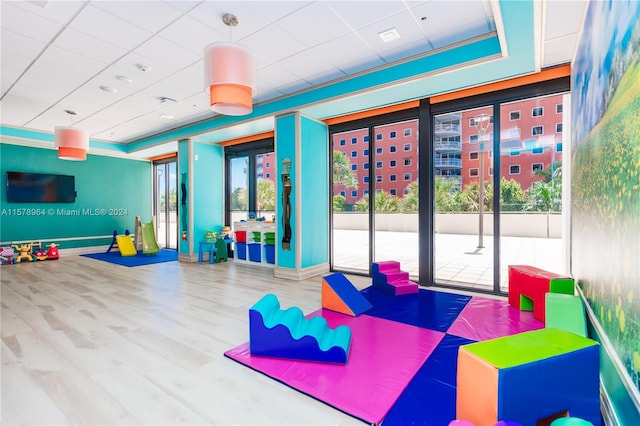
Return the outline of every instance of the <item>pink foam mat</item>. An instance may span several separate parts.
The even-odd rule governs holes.
[[[528,331],[544,328],[544,324],[534,318],[532,312],[522,311],[509,305],[508,301],[478,297],[472,297],[446,333],[473,340],[482,341]]]
[[[348,362],[344,365],[295,361],[251,356],[248,342],[224,353],[226,356],[324,402],[342,411],[371,424],[379,424],[421,366],[444,337],[444,333],[365,315],[353,317],[326,310],[319,310],[308,316],[322,315],[332,328],[342,325],[350,326],[352,333],[352,339]]]

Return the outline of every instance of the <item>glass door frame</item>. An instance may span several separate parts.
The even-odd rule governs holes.
[[[435,178],[433,154],[435,142],[433,135],[436,115],[457,111],[493,106],[493,153],[500,153],[500,105],[504,103],[566,92],[570,92],[570,77],[562,77],[552,80],[528,85],[435,104],[431,104],[428,99],[421,100],[419,123],[420,144],[419,159],[420,163],[419,176],[420,182],[426,184],[420,186],[420,206],[425,206],[420,208],[419,225],[419,247],[421,255],[419,259],[420,285],[444,287],[469,290],[455,285],[440,284],[435,281],[435,260],[433,255],[435,244],[435,190],[434,186]],[[474,292],[506,295],[500,287],[500,196],[493,196],[493,223],[494,265],[493,269],[494,279],[492,291],[479,288],[473,288]],[[493,188],[500,188],[500,155],[493,155]]]
[[[369,187],[368,200],[369,206],[368,229],[369,253],[368,269],[366,273],[359,270],[348,270],[335,268],[333,226],[334,228],[333,213],[333,203],[329,202],[329,225],[330,233],[329,238],[330,256],[330,271],[340,271],[355,275],[371,276],[371,264],[375,258],[375,202],[376,188],[375,181],[376,169],[370,165],[376,163],[376,157],[375,149],[371,149],[375,144],[375,128],[377,127],[404,121],[415,120],[419,118],[419,108],[408,109],[377,116],[341,123],[334,124],[329,127],[329,136],[328,140],[330,157],[329,162],[329,171],[333,170],[333,138],[334,134],[364,129],[367,128],[370,148],[369,151],[369,167],[368,171]],[[329,172],[329,200],[333,200],[333,174]],[[417,141],[420,147],[420,140]]]
[[[160,197],[158,183],[158,167],[163,166],[165,171],[163,172],[165,193],[165,209],[164,213],[165,217],[165,241],[158,243],[168,249],[174,250],[178,250],[178,233],[176,227],[175,241],[170,241],[171,236],[170,227],[171,214],[169,197],[170,183],[170,174],[166,172],[169,164],[174,163],[176,172],[174,185],[177,195],[178,181],[178,166],[177,155],[171,157],[153,161],[153,215],[155,216],[159,213]],[[156,216],[155,230],[157,236],[158,234],[159,221]],[[178,224],[178,211],[176,207],[175,218]]]

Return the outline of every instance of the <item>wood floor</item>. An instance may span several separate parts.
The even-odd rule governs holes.
[[[321,277],[298,282],[273,278],[271,270],[226,263],[219,264],[170,262],[133,268],[123,267],[71,254],[56,260],[0,267],[2,320],[1,421],[2,425],[70,424],[83,425],[272,424],[295,425],[318,424],[363,424],[357,420],[224,357],[223,352],[248,340],[248,308],[267,292],[277,294],[283,307],[298,306],[306,313],[319,309],[321,301]],[[370,286],[370,278],[351,277],[358,288]]]

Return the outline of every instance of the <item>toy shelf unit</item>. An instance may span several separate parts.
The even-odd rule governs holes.
[[[235,222],[233,226],[234,232],[234,262],[269,267],[274,267],[275,263],[275,239],[276,227],[275,223],[270,223],[257,221],[255,222]]]

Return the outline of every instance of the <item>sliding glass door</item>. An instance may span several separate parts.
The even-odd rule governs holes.
[[[154,163],[154,214],[156,226],[156,236],[160,247],[172,249],[177,249],[178,239],[177,220],[178,216],[177,205],[177,164],[175,159],[158,161]]]

